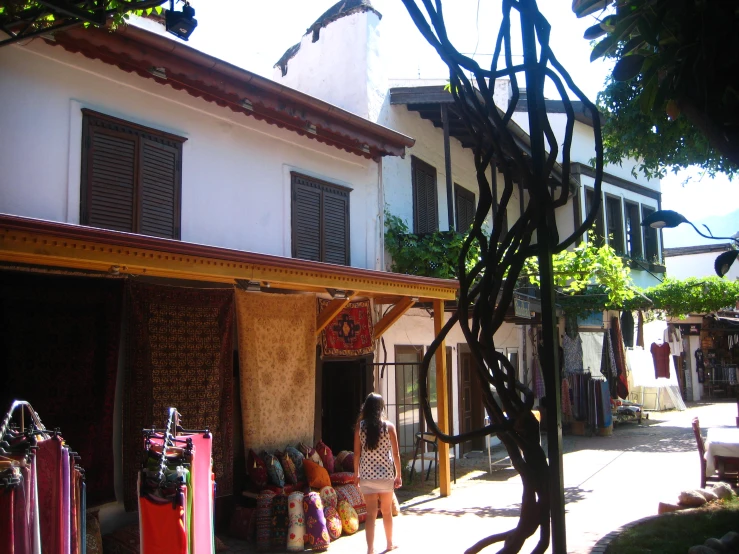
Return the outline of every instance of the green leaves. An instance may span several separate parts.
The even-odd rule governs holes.
[[[604,10],[612,0],[573,0],[572,6],[572,10],[576,15],[579,18]]]
[[[613,71],[613,78],[618,81],[628,81],[639,75],[645,60],[645,56],[638,54],[632,54],[634,55],[623,56],[615,65]]]

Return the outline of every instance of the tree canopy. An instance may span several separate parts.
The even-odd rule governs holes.
[[[607,161],[617,162],[625,155],[643,159],[640,169],[648,176],[662,176],[666,166],[685,167],[696,163],[710,173],[723,172],[732,178],[739,165],[739,15],[739,0],[573,0],[573,10],[578,16],[595,15],[601,20],[586,31],[584,38],[595,41],[591,59],[610,57],[616,60],[613,73],[599,99],[599,104],[606,116],[604,139]]]

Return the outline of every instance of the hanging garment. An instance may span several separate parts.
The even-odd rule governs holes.
[[[682,343],[682,338],[681,333],[678,327],[671,325],[670,324],[664,332],[664,342],[669,343],[672,356],[679,356],[683,352]]]
[[[655,378],[670,378],[670,362],[669,358],[670,354],[670,347],[668,343],[664,343],[660,345],[656,343],[652,343],[650,349],[653,359],[655,371]]]
[[[563,345],[564,357],[563,372],[583,372],[583,352],[582,339],[578,333],[573,339],[566,333],[563,338]]]
[[[624,311],[621,315],[621,333],[622,331],[624,345],[627,347],[634,347],[634,322],[633,315],[631,311]]]
[[[180,437],[192,439],[194,452],[191,470],[193,493],[193,516],[191,524],[191,542],[194,553],[212,554],[214,550],[214,537],[211,526],[213,519],[213,503],[211,481],[212,467],[211,463],[212,455],[212,435],[194,434]]]
[[[617,396],[625,400],[628,396],[628,388],[627,365],[621,323],[617,317],[613,317],[611,321],[611,326],[612,340],[618,373],[617,378]]]
[[[612,397],[617,397],[617,370],[610,332],[608,329],[603,335],[603,346],[600,372],[605,376],[611,396]]]
[[[694,354],[696,362],[696,371],[699,383],[703,383],[704,381],[705,370],[704,359],[703,353],[701,349],[697,349]]]
[[[15,496],[18,485],[0,488],[0,553],[5,554],[13,554],[15,541],[14,536],[15,527],[14,522],[14,518],[15,512],[14,508],[15,502]]]
[[[644,325],[643,312],[639,309],[637,319],[637,333],[636,346],[644,347]]]
[[[532,372],[533,388],[537,399],[542,399],[545,395],[545,389],[543,377],[541,371],[539,360],[538,335],[537,331],[532,326],[529,330],[529,338],[530,342],[533,346],[532,351]]]
[[[568,380],[564,377],[561,384],[561,407],[564,421],[570,421],[572,417],[572,407],[570,393],[570,389]]]
[[[141,554],[187,554],[188,550],[187,527],[186,521],[187,491],[185,487],[181,487],[180,497],[176,500],[159,498],[150,495],[139,497],[139,521],[141,537]]]
[[[598,419],[598,428],[609,428],[612,424],[612,416],[609,387],[606,382],[600,381],[602,382],[597,382],[599,386],[597,389],[599,410]]]
[[[62,441],[60,437],[55,436],[38,443],[37,458],[38,495],[40,514],[40,525],[41,543],[43,552],[62,552],[63,542],[63,528],[62,515],[63,511],[62,486]]]
[[[572,339],[574,339],[578,336],[579,330],[576,316],[569,314],[565,316],[565,334]]]

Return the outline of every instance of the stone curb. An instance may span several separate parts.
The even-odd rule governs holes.
[[[614,540],[625,531],[642,523],[644,523],[660,517],[666,514],[658,514],[656,515],[647,516],[637,520],[628,523],[610,532],[597,541],[590,551],[590,554],[605,554],[606,551],[611,542]]]

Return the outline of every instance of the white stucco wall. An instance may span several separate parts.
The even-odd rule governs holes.
[[[715,276],[714,265],[716,258],[722,252],[707,252],[687,255],[677,255],[665,256],[665,262],[668,276],[677,279],[684,279],[690,277],[702,277]],[[735,261],[730,270],[723,278],[729,280],[735,280],[739,279],[739,262]]]
[[[287,63],[287,74],[283,76],[280,68],[274,68],[273,79],[278,82],[324,100],[375,122],[388,87],[380,37],[380,19],[375,12],[367,11],[352,14],[333,21],[319,31],[319,40],[313,43],[313,32],[308,33],[301,38],[299,51]]]
[[[182,160],[182,241],[284,256],[291,256],[290,171],[296,171],[350,188],[351,262],[354,267],[380,268],[379,230],[380,209],[378,164],[191,96],[186,93],[48,44],[38,38],[26,46],[10,46],[0,50],[0,212],[61,222],[79,223],[82,107],[185,137]]]

